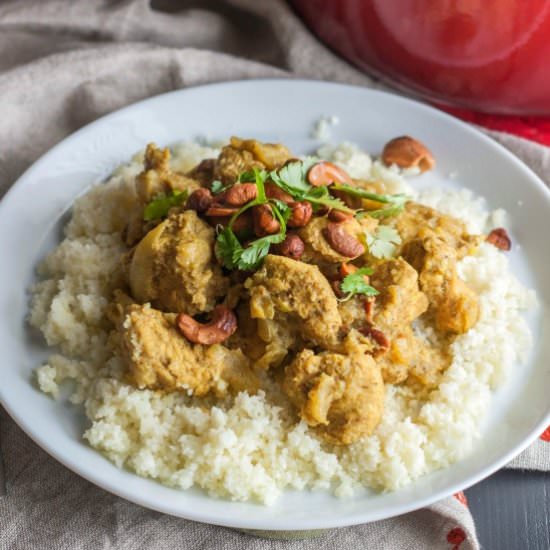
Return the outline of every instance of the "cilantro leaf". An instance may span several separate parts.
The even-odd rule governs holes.
[[[400,194],[382,194],[372,193],[360,188],[351,186],[348,184],[336,184],[331,187],[335,190],[342,191],[353,196],[378,202],[388,204],[388,207],[362,212],[357,217],[362,217],[366,215],[377,219],[389,217],[397,215],[403,210],[406,203],[409,199],[408,195]]]
[[[284,202],[278,199],[270,199],[270,202],[274,205],[281,215],[285,223],[285,225],[292,213],[292,209]]]
[[[250,270],[254,269],[258,266],[268,253],[271,245],[281,243],[286,237],[286,221],[291,214],[291,210],[286,204],[281,201],[276,201],[281,205],[273,204],[271,206],[274,215],[278,220],[280,224],[280,231],[275,234],[263,237],[251,242],[247,248],[241,253],[238,264],[238,268],[244,270]]]
[[[328,187],[323,186],[319,187],[315,187],[310,185],[307,180],[307,175],[310,168],[319,161],[313,157],[307,157],[301,161],[291,162],[278,170],[274,170],[269,173],[270,179],[283,190],[288,193],[295,199],[300,201],[305,200],[310,202],[314,207],[325,206],[347,212],[355,212],[347,207],[343,201],[330,195]]]
[[[241,183],[246,182],[255,182],[255,174],[253,170],[249,170],[244,172],[240,173],[237,179],[237,182]]]
[[[386,218],[395,216],[399,214],[404,210],[405,202],[404,202],[390,207],[363,212],[363,214],[367,215],[373,218],[378,219]]]
[[[270,172],[269,177],[275,184],[291,195],[296,199],[301,200],[304,194],[308,192],[312,187],[307,181],[307,173],[311,167],[317,160],[312,157],[307,157],[302,161],[290,162],[281,168]]]
[[[357,197],[371,200],[376,202],[394,204],[399,204],[404,203],[409,200],[409,196],[402,194],[379,194],[370,192],[358,187],[357,187],[345,183],[341,184],[333,184],[331,189],[344,192],[350,195]]]
[[[392,227],[385,225],[379,226],[374,234],[366,234],[366,239],[368,247],[369,253],[376,258],[391,258],[395,252],[396,246],[401,243],[401,238],[398,232]]]
[[[218,235],[216,239],[215,250],[216,257],[220,260],[225,267],[229,269],[234,269],[238,263],[243,250],[242,246],[234,233],[230,227],[225,227]]]
[[[257,196],[256,200],[258,204],[266,203],[267,201],[265,190],[265,181],[268,177],[268,173],[264,170],[259,170],[256,168],[254,168],[254,179],[257,189]]]
[[[168,196],[164,195],[159,196],[147,204],[144,210],[143,217],[144,221],[149,221],[162,218],[166,216],[171,208],[183,204],[187,198],[188,194],[187,191],[183,191],[173,190]]]
[[[338,210],[351,213],[354,213],[355,211],[346,206],[344,202],[341,199],[331,196],[327,186],[322,186],[320,187],[313,187],[302,199],[308,201],[315,205],[321,205]]]
[[[237,267],[242,270],[252,270],[256,268],[269,252],[271,244],[276,244],[282,242],[286,236],[284,232],[280,232],[280,233],[263,237],[254,241],[246,248],[241,252],[238,260]]]
[[[373,273],[373,269],[369,267],[364,267],[359,269],[355,272],[348,275],[344,278],[340,286],[342,292],[347,293],[346,300],[357,294],[362,294],[368,296],[374,296],[380,293],[376,289],[368,284],[364,276],[369,275]]]
[[[210,189],[213,194],[219,194],[231,187],[233,185],[229,184],[224,186],[222,182],[219,180],[214,180],[211,185]]]
[[[271,245],[281,243],[286,237],[286,221],[291,213],[291,209],[284,203],[276,201],[284,205],[282,213],[280,210],[281,206],[273,203],[271,207],[274,215],[278,220],[280,224],[280,231],[275,234],[266,236],[253,241],[241,252],[237,263],[237,267],[242,270],[253,270],[258,266],[268,253]]]

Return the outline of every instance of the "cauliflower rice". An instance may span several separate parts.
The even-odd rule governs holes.
[[[123,365],[111,354],[108,344],[109,326],[103,317],[112,290],[119,283],[114,277],[120,253],[125,249],[119,234],[125,223],[124,214],[134,197],[133,179],[141,169],[141,155],[137,155],[130,164],[120,167],[106,184],[97,185],[76,201],[63,241],[44,261],[38,270],[42,280],[33,287],[30,323],[41,330],[48,344],[60,350],[36,371],[39,388],[59,399],[65,381],[73,381],[68,400],[83,405],[90,423],[83,438],[115,464],[173,487],[186,489],[196,485],[216,497],[273,503],[284,489],[329,489],[339,496],[349,496],[362,487],[393,491],[436,469],[443,468],[467,455],[480,437],[479,427],[491,403],[491,391],[505,380],[511,365],[525,360],[532,338],[521,312],[535,303],[534,292],[524,288],[509,270],[507,256],[486,243],[459,263],[459,275],[480,295],[480,321],[465,334],[458,336],[452,345],[453,360],[439,387],[422,400],[407,387],[386,385],[384,417],[374,434],[346,447],[333,447],[318,440],[303,422],[296,422],[274,397],[261,392],[253,396],[242,393],[220,406],[204,407],[205,401],[182,394],[141,390],[122,382]],[[487,212],[482,199],[475,198],[469,190],[414,193],[401,172],[395,167],[386,167],[348,142],[338,146],[324,145],[318,155],[341,165],[355,178],[373,178],[384,181],[388,192],[408,192],[418,201],[465,220],[470,231],[480,233],[503,223],[504,211]],[[172,167],[185,172],[205,158],[217,156],[219,150],[188,142],[173,149]],[[426,338],[434,337],[420,323],[415,329]]]

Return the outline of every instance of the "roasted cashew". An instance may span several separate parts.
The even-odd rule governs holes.
[[[315,187],[326,186],[330,185],[333,183],[346,183],[351,184],[353,183],[352,178],[348,175],[346,171],[334,164],[327,161],[323,161],[313,165],[309,170],[307,175],[307,179],[310,184]]]
[[[323,235],[326,240],[333,250],[342,255],[351,258],[356,258],[365,252],[365,246],[353,236],[346,232],[341,223],[329,222],[326,228],[323,229]]]
[[[257,236],[260,237],[273,234],[278,233],[280,229],[280,223],[274,216],[271,206],[267,204],[263,204],[252,207],[253,217],[254,231]]]
[[[265,193],[268,198],[277,199],[287,204],[293,203],[294,201],[293,197],[282,189],[272,182],[269,181],[265,183]]]
[[[241,206],[255,199],[257,195],[257,186],[253,183],[243,183],[234,185],[224,193],[223,200],[226,203],[232,206]]]
[[[199,188],[191,193],[187,200],[186,204],[186,208],[191,210],[195,210],[199,214],[205,213],[211,206],[214,200],[211,191],[205,188]]]
[[[213,203],[205,213],[206,216],[212,217],[216,217],[231,216],[238,211],[238,207],[234,207],[222,205],[218,203]]]
[[[297,202],[292,205],[292,212],[287,222],[288,227],[296,228],[303,227],[309,223],[313,213],[313,209],[311,203],[304,201],[300,201],[302,202]]]
[[[214,308],[211,321],[204,324],[198,322],[189,315],[181,313],[176,317],[176,324],[181,333],[191,342],[197,344],[210,345],[223,342],[229,338],[237,329],[237,321],[236,317],[232,311],[223,305],[219,305]]]
[[[419,141],[409,136],[400,136],[389,141],[384,147],[382,154],[382,160],[387,166],[395,164],[401,168],[407,168],[418,167],[422,173],[429,170],[435,166],[435,160],[428,148]]]
[[[303,240],[296,234],[288,234],[283,242],[279,244],[273,245],[273,252],[277,254],[291,258],[297,260],[301,257],[304,252],[305,246]]]
[[[505,251],[509,251],[511,248],[511,240],[507,232],[504,228],[495,228],[487,235],[486,241],[494,246],[499,249]]]
[[[345,212],[340,210],[335,209],[331,209],[328,214],[328,218],[332,221],[338,223],[346,221],[352,218],[353,217],[353,213],[349,212]]]

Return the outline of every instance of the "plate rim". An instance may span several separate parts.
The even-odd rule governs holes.
[[[366,520],[359,511],[343,518],[330,521],[324,518],[317,521],[315,517],[300,518],[298,526],[282,525],[288,519],[276,518],[254,520],[249,518],[225,521],[222,515],[213,517],[203,512],[195,512],[192,508],[183,513],[168,506],[158,506],[125,488],[102,479],[101,473],[83,473],[76,464],[72,464],[61,455],[48,442],[46,437],[40,437],[28,423],[24,421],[10,403],[4,389],[0,386],[0,402],[9,415],[31,440],[56,460],[76,474],[104,490],[149,509],[186,519],[222,526],[249,529],[263,529],[273,531],[300,531],[306,529],[319,529],[343,527],[387,519],[422,508],[472,486],[501,468],[535,441],[550,423],[550,406],[542,418],[522,441],[476,473],[468,476],[461,482],[452,483],[449,487],[438,490],[422,498],[416,498],[413,502],[393,506],[391,513],[374,511],[369,513]],[[184,95],[188,92],[208,88],[232,86],[245,87],[267,82],[277,85],[321,85],[327,87],[359,90],[363,93],[390,97],[396,100],[451,122],[477,139],[481,139],[489,146],[495,148],[530,178],[543,194],[550,205],[550,190],[535,172],[504,146],[476,128],[446,113],[419,101],[393,93],[361,86],[315,79],[278,77],[241,80],[232,80],[205,84],[170,91],[137,101],[97,118],[65,137],[44,153],[21,174],[7,190],[0,201],[0,220],[20,185],[27,179],[60,148],[75,138],[93,130],[96,125],[100,125],[131,110],[137,106],[145,106],[168,96]]]

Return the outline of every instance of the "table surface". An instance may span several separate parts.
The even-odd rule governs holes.
[[[502,470],[465,491],[476,525],[478,536],[483,550],[550,550],[550,472],[542,472],[511,470]]]

